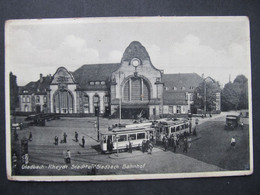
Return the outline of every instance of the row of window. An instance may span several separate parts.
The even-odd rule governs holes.
[[[144,139],[145,137],[145,133],[138,133],[136,134],[129,134],[128,136],[126,135],[119,135],[118,143],[119,142],[128,141],[129,139],[133,140]]]
[[[191,90],[193,90],[195,88],[192,86],[188,88]],[[180,90],[186,90],[186,88],[185,87],[181,87]],[[174,86],[172,89],[173,90],[177,90],[177,87]],[[169,91],[169,87],[165,87],[166,92],[168,89]]]
[[[30,96],[23,96],[22,98],[22,102],[25,103],[30,103],[31,99]],[[35,98],[35,102],[37,103],[41,103],[40,98],[40,96],[36,96]],[[47,102],[47,98],[45,95],[43,98],[43,102],[46,103]]]
[[[90,103],[89,102],[89,96],[88,95],[84,95],[83,98],[83,102],[86,104]],[[96,96],[93,96],[93,101],[94,103],[98,103],[100,98],[98,95],[94,95]],[[109,103],[109,96],[107,95],[106,94],[103,98],[104,103]]]
[[[106,84],[105,81],[90,81],[89,84],[92,85],[105,85]]]

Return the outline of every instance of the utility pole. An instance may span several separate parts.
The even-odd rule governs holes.
[[[122,105],[122,91],[121,87],[122,89],[121,82],[121,74],[125,75],[124,74],[124,73],[120,71],[118,72],[119,76],[119,91],[120,95],[119,102],[119,124],[121,124],[121,110],[122,108],[121,109]]]
[[[206,115],[206,81],[204,78],[204,112]]]

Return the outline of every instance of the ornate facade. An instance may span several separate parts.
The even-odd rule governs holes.
[[[141,113],[145,117],[157,116],[161,114],[188,113],[191,109],[193,91],[203,80],[200,76],[194,73],[188,74],[164,74],[162,70],[157,69],[152,63],[150,58],[145,48],[139,42],[133,41],[126,49],[120,63],[116,64],[106,64],[84,65],[73,72],[69,72],[66,68],[62,67],[58,68],[54,75],[44,77],[40,74],[40,79],[36,82],[30,82],[25,86],[20,88],[19,98],[20,100],[20,111],[25,112],[40,112],[70,114],[79,114],[94,115],[98,109],[102,115],[118,115],[121,107],[122,118],[134,118]]]

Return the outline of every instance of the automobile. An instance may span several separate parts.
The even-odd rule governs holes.
[[[23,126],[23,124],[21,123],[12,123],[11,127],[13,131],[14,130],[22,130]]]
[[[236,114],[232,115],[226,115],[226,119],[225,130],[233,130],[237,128],[239,126],[240,122],[240,116],[239,114]]]

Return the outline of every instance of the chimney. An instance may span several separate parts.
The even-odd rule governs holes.
[[[44,82],[43,81],[43,76],[44,75],[40,74],[40,83]]]

